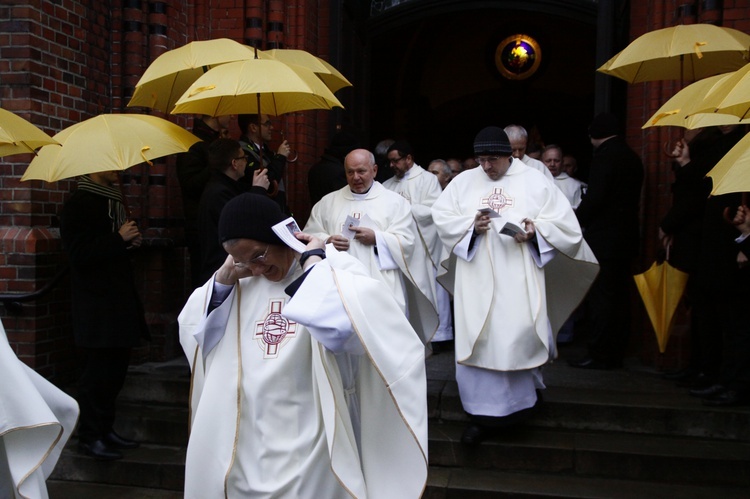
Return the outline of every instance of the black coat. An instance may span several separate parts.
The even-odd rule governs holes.
[[[644,170],[641,160],[620,136],[616,136],[602,143],[594,152],[590,172],[587,192],[576,211],[577,216],[584,232],[584,237],[598,259],[628,259],[636,256],[639,248],[639,209]]]
[[[93,348],[134,347],[139,345],[141,338],[148,338],[149,334],[141,301],[137,293],[130,259],[131,254],[121,236],[112,230],[112,220],[108,214],[108,198],[87,191],[77,190],[64,206],[61,217],[61,237],[68,255],[71,268],[71,291],[72,315],[75,339],[77,346]]]
[[[311,206],[314,205],[327,194],[338,190],[347,185],[346,175],[343,160],[338,157],[326,152],[317,163],[311,167],[308,173],[308,186],[310,197]]]

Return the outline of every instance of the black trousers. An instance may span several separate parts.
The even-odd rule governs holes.
[[[595,360],[615,367],[620,365],[626,349],[631,328],[630,305],[630,289],[634,286],[631,271],[630,259],[603,259],[599,261],[600,271],[590,289],[586,298],[590,329],[589,334],[589,356]]]
[[[80,409],[78,432],[79,440],[88,443],[103,438],[113,427],[116,409],[116,399],[122,388],[128,369],[131,352],[131,348],[84,348],[84,365],[78,387],[78,401]]]

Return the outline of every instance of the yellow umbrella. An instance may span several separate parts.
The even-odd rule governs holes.
[[[166,113],[172,110],[175,103],[183,94],[191,84],[212,67],[229,62],[253,58],[255,53],[254,49],[230,39],[223,38],[212,40],[191,42],[181,47],[169,51],[159,56],[150,64],[137,84],[133,96],[128,104],[129,107],[140,106],[155,109]]]
[[[343,106],[333,94],[313,72],[300,66],[289,65],[277,60],[265,59],[250,59],[221,65],[210,70],[193,83],[183,96],[177,102],[172,114],[189,113],[217,116],[235,114],[262,114],[279,115],[298,111],[316,109],[330,109]]]
[[[750,120],[740,121],[737,117],[726,114],[697,112],[706,106],[703,103],[706,98],[711,95],[712,91],[734,73],[717,75],[700,80],[687,86],[678,92],[656,111],[652,117],[643,125],[643,129],[655,126],[675,126],[692,129],[710,126],[750,123]]]
[[[44,146],[32,161],[21,179],[23,181],[35,179],[51,182],[59,180],[102,171],[123,170],[135,165],[168,155],[187,151],[191,145],[199,141],[199,138],[171,122],[155,116],[131,114],[112,114],[97,116],[71,126],[53,136],[63,147]]]
[[[731,115],[740,119],[750,118],[750,64],[747,64],[730,75],[725,79],[720,82],[710,94],[701,103],[696,112],[701,112],[725,114]]]
[[[623,50],[600,67],[597,71],[634,83],[647,81],[666,80],[695,81],[709,76],[729,72],[740,68],[746,63],[750,46],[750,36],[738,30],[706,24],[691,24],[661,29],[646,33],[632,42]]]
[[[55,144],[59,145],[59,143],[33,124],[11,112],[0,108],[0,157],[17,154],[31,153],[35,153],[35,150],[45,145]]]
[[[641,274],[633,276],[637,287],[643,301],[656,335],[660,352],[664,354],[671,330],[675,311],[680,301],[689,275],[673,267],[666,261],[661,263],[654,262],[649,270]]]
[[[713,183],[712,195],[717,195],[738,192],[750,192],[750,134],[743,137],[706,175],[712,177]]]
[[[286,63],[304,67],[314,72],[333,93],[342,88],[352,85],[344,76],[329,63],[303,50],[291,49],[272,49],[259,53],[259,58],[274,59]]]

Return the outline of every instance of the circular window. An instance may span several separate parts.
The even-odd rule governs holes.
[[[533,75],[537,70],[541,62],[541,49],[537,41],[533,38],[527,35],[521,34],[517,34],[505,38],[498,46],[495,53],[495,63],[497,68],[504,77],[513,80],[523,80]]]

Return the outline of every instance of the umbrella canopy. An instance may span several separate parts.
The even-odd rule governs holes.
[[[713,76],[703,79],[689,85],[678,92],[656,111],[652,117],[643,125],[643,129],[655,126],[675,126],[692,129],[710,126],[750,123],[750,120],[742,121],[734,115],[707,112],[697,112],[705,108],[704,99],[711,95],[712,91],[734,73]]]
[[[750,64],[747,64],[730,75],[725,79],[723,79],[701,103],[696,112],[716,113],[733,115],[739,119],[745,119],[750,117]]]
[[[0,157],[17,154],[34,153],[36,149],[46,145],[54,144],[59,145],[59,143],[33,124],[11,112],[0,108]]]
[[[333,93],[342,88],[352,85],[344,76],[329,63],[303,50],[291,49],[271,49],[258,54],[260,59],[274,59],[286,63],[304,67],[314,72]]]
[[[597,71],[634,83],[649,81],[664,80],[696,81],[709,76],[736,70],[746,64],[750,47],[750,36],[738,30],[706,24],[677,25],[644,34],[632,42],[623,50],[600,67]]]
[[[660,263],[654,262],[650,269],[643,273],[633,276],[637,287],[643,301],[656,335],[660,352],[664,353],[670,334],[675,311],[681,298],[687,282],[688,274],[673,267],[667,261]]]
[[[102,171],[123,170],[135,165],[168,155],[187,151],[189,147],[200,139],[182,128],[166,120],[154,116],[131,114],[100,115],[69,127],[54,136],[63,147],[44,146],[32,161],[21,179],[22,181],[37,179],[49,182]]]
[[[750,191],[750,134],[743,137],[707,174],[713,181],[713,186],[712,195],[717,195],[738,192],[746,192]]]
[[[289,65],[277,60],[265,59],[251,59],[225,64],[215,67],[196,80],[177,102],[173,114],[185,113],[204,114],[212,116],[235,114],[262,114],[279,115],[298,111],[316,109],[331,109],[335,107],[343,107],[333,94],[313,72],[300,66]]]
[[[128,104],[129,107],[140,106],[158,110],[166,113],[172,110],[176,102],[192,83],[212,67],[229,62],[253,58],[255,53],[254,49],[230,39],[223,38],[212,40],[191,42],[179,48],[171,50],[159,56],[150,64],[137,84],[133,96]]]

